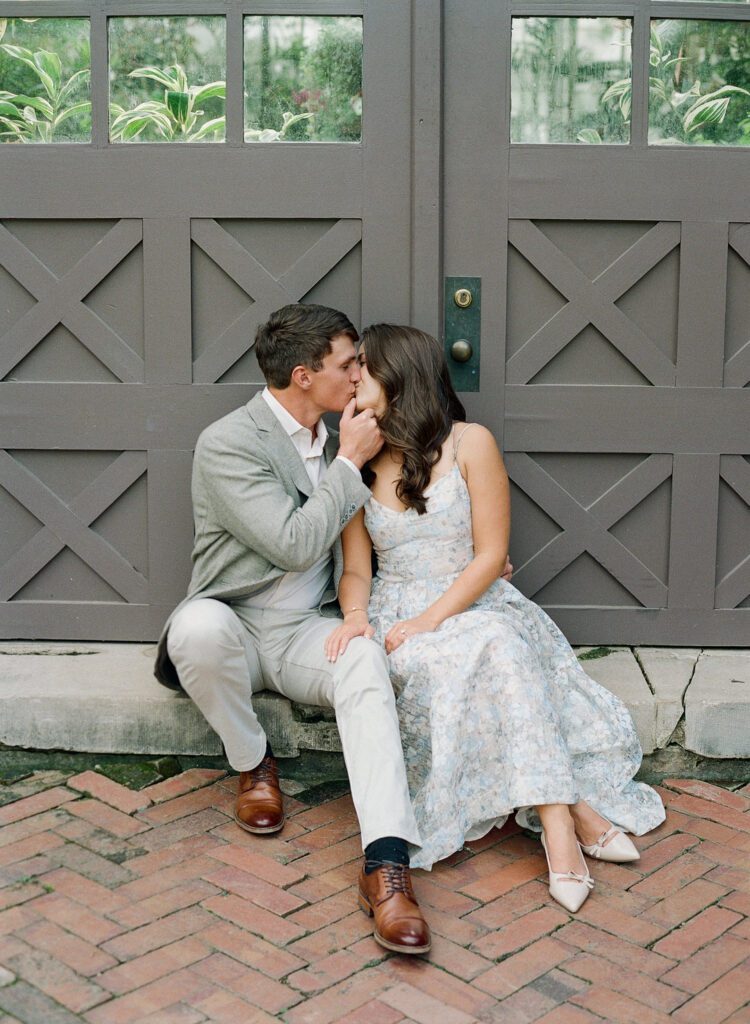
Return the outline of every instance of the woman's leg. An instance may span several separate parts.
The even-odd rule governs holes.
[[[575,833],[582,844],[589,846],[593,845],[610,829],[611,825],[609,821],[597,813],[589,804],[582,800],[570,806],[570,814],[574,823]],[[614,838],[614,833],[604,845]]]
[[[568,911],[573,914],[582,906],[594,885],[575,835],[575,826],[569,805],[562,804],[537,805],[536,809],[543,826],[541,839],[547,858],[550,895]]]
[[[550,863],[552,870],[561,873],[573,871],[579,874],[586,870],[584,861],[578,845],[575,822],[571,812],[571,805],[563,804],[545,804],[536,807],[545,835]]]
[[[576,835],[584,853],[596,859],[618,863],[636,862],[640,856],[637,848],[623,831],[598,813],[584,800],[570,806],[570,813],[574,823]]]

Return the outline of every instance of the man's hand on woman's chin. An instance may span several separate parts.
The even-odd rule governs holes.
[[[342,414],[339,425],[340,438],[338,454],[348,459],[361,469],[381,448],[383,444],[383,439],[373,410],[367,409],[360,413],[356,414],[356,398],[352,398],[347,405]]]

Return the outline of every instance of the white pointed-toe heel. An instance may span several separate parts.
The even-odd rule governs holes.
[[[581,853],[581,862],[585,869],[585,874],[580,874],[572,871],[564,872],[554,872],[551,867],[544,832],[542,829],[541,840],[547,861],[549,878],[549,890],[551,897],[572,914],[577,912],[585,901],[593,888],[594,884]]]
[[[603,861],[618,863],[624,863],[636,861],[640,858],[639,852],[631,840],[620,829],[608,823],[609,827],[598,839],[593,845],[580,844],[582,851],[590,857]]]

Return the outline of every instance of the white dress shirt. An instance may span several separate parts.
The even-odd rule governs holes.
[[[330,550],[304,572],[288,572],[259,592],[244,599],[242,603],[248,607],[293,610],[304,610],[317,608],[331,580],[333,559]],[[316,433],[300,424],[269,391],[266,387],[261,395],[291,439],[300,456],[313,487],[318,487],[327,470],[324,454],[324,447],[328,437],[328,432],[322,418],[316,425]],[[336,456],[360,477],[360,471],[350,460],[343,456]]]

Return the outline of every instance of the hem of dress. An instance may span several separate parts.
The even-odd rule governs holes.
[[[539,834],[542,829],[534,823],[529,821],[526,812],[544,803],[575,803],[579,797],[573,800],[542,800],[515,806],[501,813],[486,815],[466,827],[462,838],[453,843],[445,843],[445,850],[434,856],[425,849],[429,841],[423,843],[421,848],[410,847],[410,860],[412,868],[421,870],[430,871],[435,864],[464,849],[466,843],[478,841],[479,837],[469,840],[465,837],[480,823],[494,818],[496,822],[502,820],[502,825],[492,827],[502,827],[512,814],[517,824],[526,830]],[[622,827],[624,831],[637,836],[643,835],[658,827],[666,819],[666,812],[663,805],[651,816],[646,817],[643,825],[636,829]],[[617,815],[607,810],[604,801],[597,806],[590,799],[586,801],[600,814],[618,826]],[[428,863],[420,863],[421,856],[431,857]]]
[[[467,841],[466,837],[477,825],[492,819],[505,823],[508,817],[521,809],[546,804],[554,803],[573,804],[580,798],[576,791],[572,799],[562,799],[558,796],[554,799],[544,798],[522,803],[514,803],[497,812],[493,811],[471,820],[461,829],[455,833],[456,837],[455,841],[445,843],[443,848],[436,855],[428,854],[432,858],[428,864],[418,863],[420,859],[420,854],[424,855],[429,841],[423,840],[421,849],[410,847],[410,863],[414,869],[431,870],[432,866],[464,848],[466,842],[477,842],[480,836]],[[570,796],[570,790],[566,796]]]

